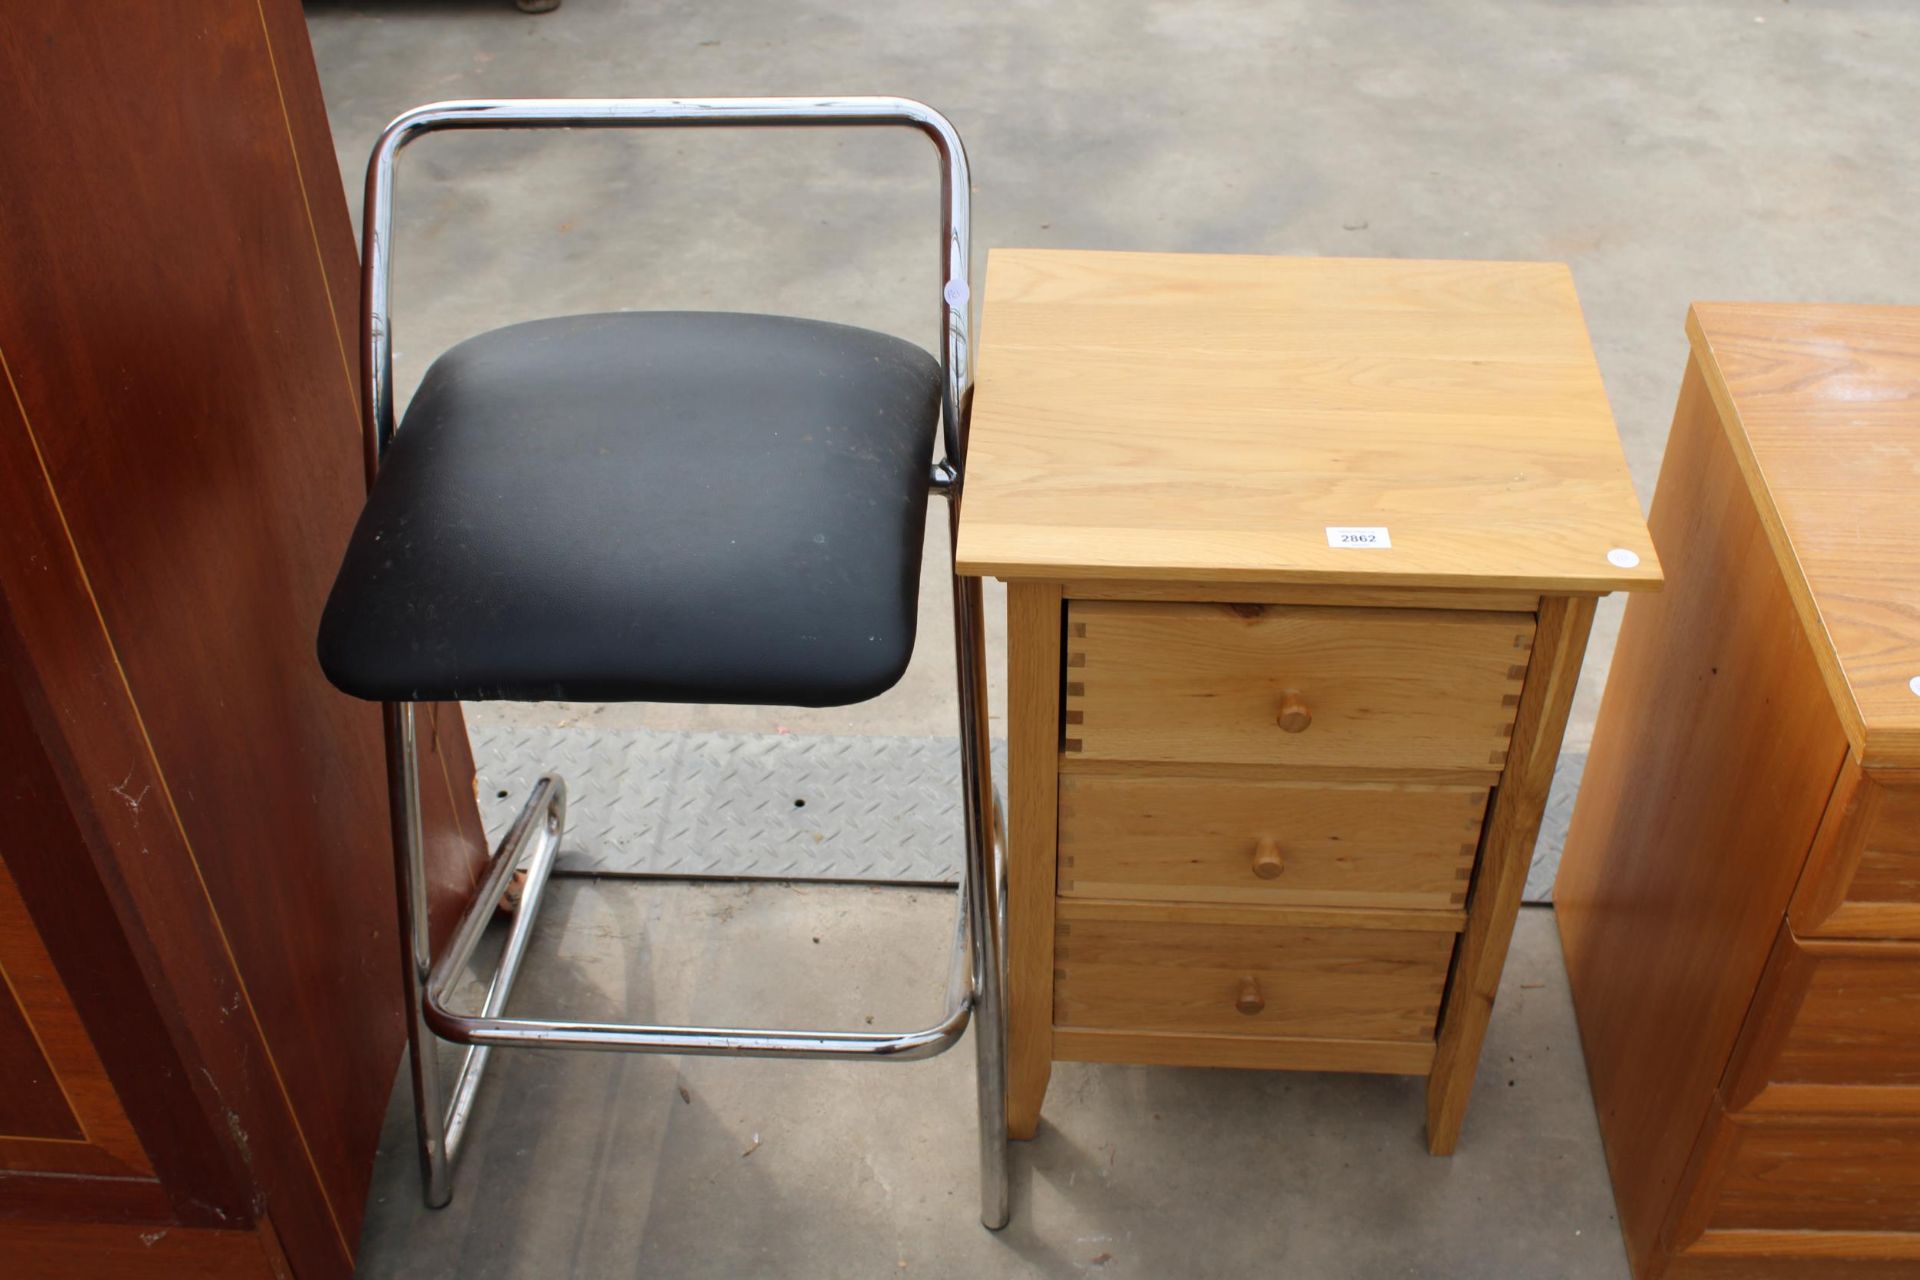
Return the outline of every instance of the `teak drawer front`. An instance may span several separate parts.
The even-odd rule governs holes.
[[[1791,916],[1796,931],[1805,936],[1920,939],[1920,771],[1865,773],[1851,757],[1843,768],[1793,902]]]
[[[1451,611],[1074,601],[1068,604],[1065,752],[1079,759],[1496,771],[1503,765],[1534,631],[1532,615]]]
[[[1220,923],[1203,919],[1102,918],[1094,908],[1063,914],[1056,927],[1054,1015],[1056,1027],[1408,1042],[1431,1041],[1456,937],[1451,931]]]
[[[1384,784],[1337,786],[1304,782],[1258,782],[1227,779],[1069,774],[1060,778],[1058,890],[1062,896],[1110,899],[1443,909],[1460,907],[1465,899],[1488,795],[1486,787]]]
[[[1730,1117],[1716,1107],[1709,1116],[1683,1186],[1683,1207],[1674,1224],[1674,1244],[1684,1249],[1701,1231],[1920,1232],[1920,1120],[1747,1120]]]
[[[1803,941],[1782,926],[1730,1062],[1724,1091],[1729,1111],[1744,1115],[1920,1115],[1920,943]]]

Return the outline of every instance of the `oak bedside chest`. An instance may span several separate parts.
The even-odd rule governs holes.
[[[1660,597],[1629,602],[1557,882],[1556,910],[1628,1257],[1641,1280],[1920,1276],[1920,307],[1699,304],[1688,320],[1692,346],[1651,515],[1673,581]]]
[[[1428,1146],[1446,1154],[1456,1143],[1598,594],[1659,586],[1660,572],[1627,471],[1568,270],[1552,264],[1382,261],[1000,250],[990,255],[958,544],[960,571],[1008,580],[1010,764],[1007,921],[1011,1133],[1031,1137],[1054,1059],[1428,1075]]]

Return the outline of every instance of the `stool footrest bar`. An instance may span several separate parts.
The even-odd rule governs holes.
[[[552,1021],[543,1019],[464,1017],[429,1004],[429,1025],[443,1038],[472,1044],[479,1048],[499,1045],[525,1047],[708,1056],[920,1060],[943,1053],[962,1037],[970,1017],[970,1001],[951,1012],[943,1022],[922,1030],[899,1033],[868,1033]]]
[[[959,892],[946,1009],[939,1023],[903,1033],[659,1025],[502,1016],[557,855],[566,815],[566,789],[563,779],[551,774],[542,776],[499,846],[445,953],[431,965],[423,1008],[426,1025],[441,1039],[472,1046],[463,1064],[446,1116],[448,1155],[457,1147],[490,1047],[505,1046],[708,1056],[915,1060],[936,1056],[958,1042],[968,1026],[974,995],[967,955],[968,904],[965,892]],[[496,906],[523,860],[528,875],[521,904],[478,1016],[448,1008],[449,992],[464,972]]]

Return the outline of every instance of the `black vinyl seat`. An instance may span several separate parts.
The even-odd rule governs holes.
[[[932,449],[942,395],[939,363],[914,344],[850,326],[764,315],[688,312],[632,312],[554,318],[500,328],[459,344],[433,363],[387,449],[323,615],[317,652],[329,680],[366,700],[628,700],[828,706],[870,699],[898,681],[912,652]]]

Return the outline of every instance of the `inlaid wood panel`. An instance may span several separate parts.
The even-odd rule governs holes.
[[[1533,617],[1524,614],[1272,606],[1069,601],[1068,609],[1064,751],[1087,760],[1175,761],[1479,770],[1504,764],[1534,630]]]
[[[0,962],[0,1080],[6,1083],[0,1091],[0,1165],[7,1161],[7,1146],[16,1143],[84,1143],[84,1133],[39,1039],[38,1033],[16,996],[14,978]]]
[[[275,1244],[257,1231],[78,1223],[25,1223],[0,1221],[0,1257],[8,1261],[7,1280],[78,1280],[89,1277],[110,1277],[116,1280],[294,1280]]]
[[[367,1181],[401,1043],[391,855],[378,713],[329,689],[313,661],[313,628],[365,488],[353,364],[355,251],[301,13],[294,0],[208,0],[186,20],[170,6],[12,5],[0,27],[0,171],[34,176],[0,189],[0,676],[21,712],[4,747],[11,814],[27,790],[37,838],[0,850],[160,1179],[160,1204],[183,1229],[252,1224],[264,1213],[306,1280],[350,1274]],[[470,886],[482,852],[457,708],[428,716],[425,815],[436,902],[444,913]],[[98,1178],[70,1179],[61,1205],[44,1177],[31,1189],[37,1211],[123,1222],[132,1210]],[[16,767],[51,779],[21,786]]]
[[[113,892],[103,881],[79,814],[69,802],[56,737],[45,736],[51,713],[18,684],[18,637],[6,608],[0,606],[0,805],[13,835],[0,848],[0,861],[20,897],[4,928],[7,967],[92,1143],[14,1145],[0,1187],[0,1220],[75,1219],[214,1227],[246,1217],[247,1191],[218,1144],[209,1141],[198,1087],[206,1082],[176,1050],[172,1030],[181,1010],[152,1000],[150,973],[117,921]],[[139,1137],[101,1152],[93,1147],[112,1131],[110,1110],[121,1109]],[[96,1115],[90,1100],[103,1097],[112,1101]],[[0,545],[16,526],[0,521]],[[120,819],[110,808],[103,816],[108,825]],[[10,474],[0,466],[0,491]],[[137,1176],[150,1164],[154,1179]],[[96,1055],[102,1071],[84,1059]]]
[[[1105,776],[1075,773],[1060,778],[1059,892],[1068,897],[1414,908],[1458,908],[1464,904],[1487,801],[1487,788],[1399,784],[1329,784],[1220,778]]]
[[[97,1053],[26,909],[4,860],[0,858],[0,1171],[149,1178],[154,1171],[130,1124]]]

